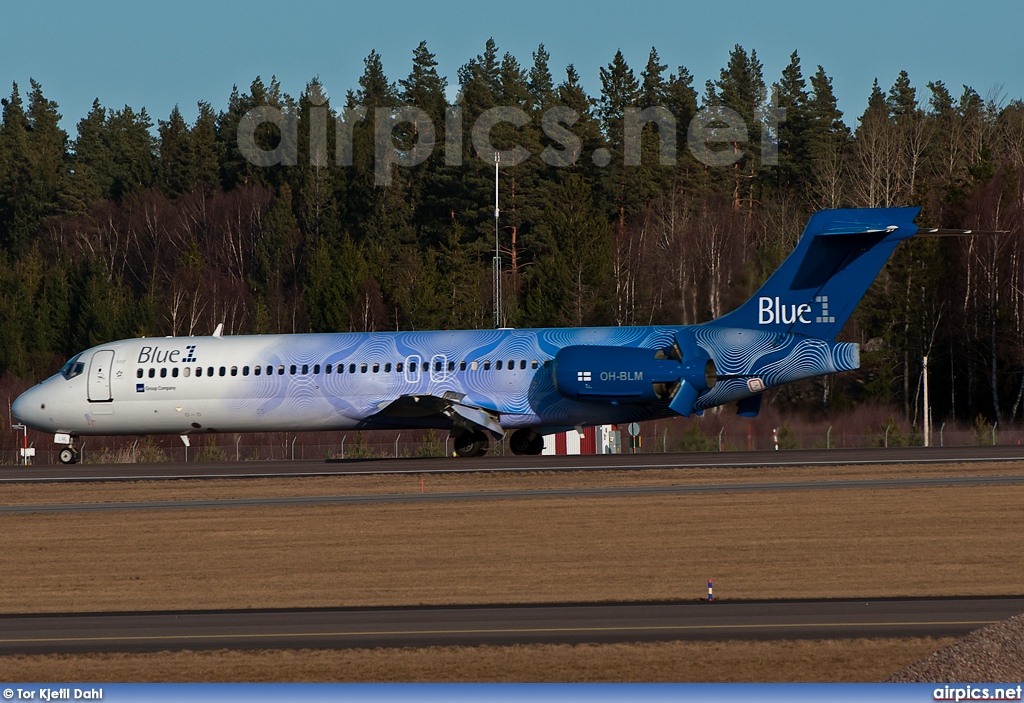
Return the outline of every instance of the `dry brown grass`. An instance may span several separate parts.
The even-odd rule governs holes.
[[[910,465],[859,465],[828,467],[657,469],[638,471],[553,471],[530,473],[474,473],[458,474],[347,476],[296,478],[185,480],[60,484],[11,484],[0,487],[0,502],[6,505],[172,500],[405,493],[420,492],[422,478],[426,492],[475,491],[493,491],[515,489],[556,489],[580,487],[679,485],[781,481],[803,481],[1019,474],[1022,468],[1014,462],[984,462]],[[660,458],[653,455],[652,463]]]
[[[5,569],[0,612],[21,612],[642,600],[698,598],[713,577],[718,598],[843,597],[1018,594],[1022,589],[1020,544],[1024,535],[1024,486],[959,487],[479,501],[433,503],[17,515],[0,516]]]
[[[878,682],[898,669],[953,641],[949,639],[897,639],[743,642],[672,642],[645,644],[442,647],[395,649],[232,651],[0,657],[0,681],[157,682],[559,682]]]

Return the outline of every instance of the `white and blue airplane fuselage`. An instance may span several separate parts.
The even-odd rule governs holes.
[[[486,452],[487,440],[513,430],[509,445],[517,454],[540,454],[544,435],[574,427],[648,420],[692,413],[736,401],[742,414],[756,415],[764,390],[789,382],[859,367],[858,345],[833,340],[898,242],[916,233],[916,208],[823,211],[813,216],[795,250],[752,299],[731,313],[704,325],[232,336],[142,338],[105,343],[74,356],[59,373],[22,394],[11,407],[15,418],[71,444],[77,436],[416,428],[451,430],[457,454],[471,456]],[[72,444],[62,455],[62,461],[78,460]]]

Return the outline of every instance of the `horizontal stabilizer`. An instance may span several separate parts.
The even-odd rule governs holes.
[[[992,231],[975,230],[963,229],[940,229],[934,228],[930,229],[924,228],[920,228],[915,236],[936,237],[986,236],[990,236],[1006,234],[1009,232],[1000,230]]]

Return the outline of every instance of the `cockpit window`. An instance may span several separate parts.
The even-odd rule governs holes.
[[[80,355],[74,357],[66,363],[60,372],[65,379],[70,380],[84,372],[84,364],[85,363],[78,361]]]

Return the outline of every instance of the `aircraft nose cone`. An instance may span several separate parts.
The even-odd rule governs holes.
[[[26,425],[30,427],[38,428],[38,423],[42,413],[41,402],[38,398],[38,394],[35,389],[30,389],[19,396],[13,403],[11,407],[12,415],[17,423]]]

